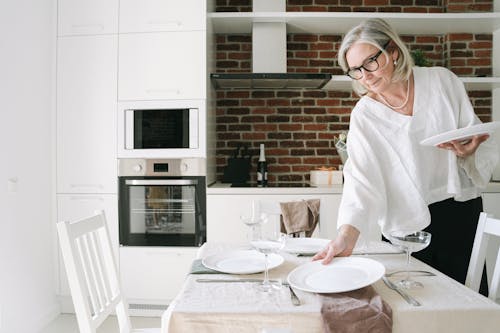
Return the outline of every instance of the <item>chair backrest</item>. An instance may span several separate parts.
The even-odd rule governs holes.
[[[500,238],[500,220],[494,218],[483,212],[480,215],[478,223],[472,251],[465,283],[465,285],[478,292],[480,284],[484,266],[485,265],[488,246],[488,243],[493,237]],[[497,254],[495,268],[491,277],[488,277],[488,286],[489,292],[488,297],[493,300],[495,300],[499,297],[500,271],[500,252],[497,248]]]
[[[128,314],[128,306],[120,291],[118,275],[103,210],[94,215],[77,221],[62,221],[57,223],[58,233],[72,297],[80,332],[85,333],[95,333],[97,329],[109,315],[116,311],[121,332],[131,332],[131,326]]]

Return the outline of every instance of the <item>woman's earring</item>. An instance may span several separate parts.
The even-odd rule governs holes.
[[[393,65],[396,66],[397,64],[397,60],[393,60]]]

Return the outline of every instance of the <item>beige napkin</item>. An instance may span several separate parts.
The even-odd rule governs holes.
[[[361,333],[365,332],[376,333],[388,333],[392,332],[392,310],[388,304],[384,301],[381,298],[371,285],[357,290],[342,293],[322,294],[322,300],[323,302],[321,312],[325,333]]]
[[[287,234],[302,232],[305,232],[306,237],[310,237],[312,234],[319,220],[320,199],[312,199],[310,200],[306,200],[280,203],[281,211],[281,221]]]

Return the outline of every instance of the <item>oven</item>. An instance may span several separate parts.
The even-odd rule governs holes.
[[[206,241],[206,184],[205,159],[191,158],[193,159],[119,159],[119,240],[121,246],[200,246]]]

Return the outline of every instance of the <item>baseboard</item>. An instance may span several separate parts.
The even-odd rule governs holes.
[[[168,307],[168,304],[157,304],[137,303],[129,303],[129,312],[130,316],[147,317],[161,317]]]
[[[136,300],[129,300],[129,312],[130,316],[147,317],[161,317],[164,312],[168,307],[168,302],[162,301]],[[68,313],[73,314],[75,313],[73,304],[71,296],[59,296],[60,310],[61,313]]]

